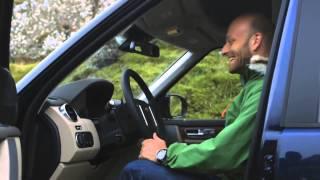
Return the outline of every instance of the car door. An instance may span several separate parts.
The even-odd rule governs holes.
[[[0,70],[0,80],[1,84],[0,89],[0,169],[1,179],[8,180],[16,180],[21,179],[22,167],[21,147],[20,142],[20,133],[19,129],[14,126],[16,122],[17,114],[17,103],[16,88],[15,83],[9,71],[9,50],[10,32],[11,20],[13,1],[10,0],[6,1],[0,1],[0,19],[1,23],[0,32],[0,40],[1,38],[0,47],[0,61],[1,65]]]
[[[316,43],[320,40],[318,33],[320,29],[319,23],[314,19],[319,16],[319,9],[320,5],[319,1],[313,0],[309,1],[295,0],[283,1],[279,17],[279,21],[274,46],[272,61],[268,78],[265,85],[265,91],[258,116],[259,124],[255,142],[252,151],[247,174],[248,179],[320,179],[319,168],[319,126],[319,65],[318,55],[319,47]]]

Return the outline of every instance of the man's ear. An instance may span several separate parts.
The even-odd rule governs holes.
[[[251,37],[249,41],[249,45],[250,49],[252,52],[256,52],[262,45],[263,40],[263,36],[262,33],[257,32],[255,33],[251,36]]]

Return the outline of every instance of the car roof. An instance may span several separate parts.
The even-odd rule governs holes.
[[[232,20],[233,19],[241,14],[251,12],[258,12],[270,17],[272,16],[272,7],[275,1],[255,0],[225,0],[221,1],[215,0],[164,0],[155,7],[150,10],[136,21],[135,24],[144,31],[152,36],[193,52],[202,52],[218,48],[222,46],[225,40],[225,35],[227,27]]]

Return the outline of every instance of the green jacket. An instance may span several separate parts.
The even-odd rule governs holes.
[[[168,148],[166,164],[169,168],[201,173],[212,173],[216,174],[221,173],[229,173],[241,169],[248,158],[250,145],[255,124],[255,119],[262,89],[263,83],[263,75],[249,69],[244,75],[241,75],[241,80],[243,87],[239,95],[235,98],[227,112],[226,119],[226,127],[215,137],[202,142],[201,144],[193,144],[177,143],[171,144]]]

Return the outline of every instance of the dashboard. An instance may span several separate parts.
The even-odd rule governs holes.
[[[111,98],[113,94],[114,88],[113,84],[111,82],[101,79],[84,79],[86,80],[81,80],[68,84],[59,87],[54,90],[48,97],[48,101],[50,105],[61,105],[67,103],[71,105],[77,112],[80,117],[87,118],[93,118],[101,116],[105,113],[105,107],[107,103]]]
[[[73,167],[80,166],[84,169],[92,169],[91,166],[107,159],[109,152],[117,147],[128,145],[128,137],[133,138],[130,133],[135,134],[137,127],[133,124],[127,121],[130,117],[126,110],[126,106],[119,100],[111,100],[115,88],[111,82],[101,79],[85,79],[66,84],[56,88],[48,97],[44,107],[42,111],[45,119],[55,132],[48,134],[54,142],[56,140],[57,147],[56,152],[60,152],[56,159],[55,168],[52,174],[51,178],[56,179],[63,177],[67,177],[73,171]]]

